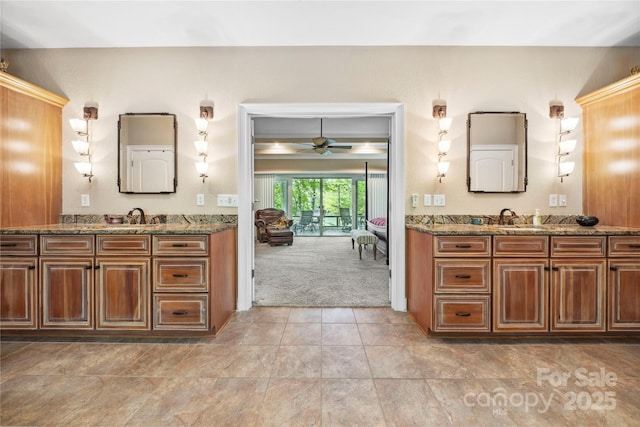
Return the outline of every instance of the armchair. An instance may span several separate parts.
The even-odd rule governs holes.
[[[292,244],[293,234],[289,229],[293,225],[293,220],[289,219],[284,216],[284,211],[272,208],[266,208],[255,212],[255,225],[257,229],[256,238],[261,243],[269,242],[271,245],[274,241],[271,236],[276,234],[280,236],[277,243],[287,243]],[[279,241],[284,239],[286,241]]]

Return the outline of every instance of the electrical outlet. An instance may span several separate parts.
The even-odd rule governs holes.
[[[564,194],[560,194],[558,197],[558,206],[562,207],[566,207],[567,205],[567,196]]]
[[[196,198],[196,202],[197,206],[204,206],[205,204],[205,198],[204,194],[197,194]]]
[[[90,205],[90,195],[88,194],[81,194],[81,206],[84,207],[89,207]]]
[[[417,207],[418,203],[418,196],[417,194],[413,194],[411,198],[412,202],[412,207]]]
[[[549,197],[549,206],[552,207],[557,207],[558,205],[558,195],[556,194],[550,194]]]
[[[445,195],[443,194],[434,194],[433,197],[433,205],[436,206],[445,206]]]
[[[432,204],[432,199],[431,194],[424,194],[424,198],[423,205],[426,206],[431,206]]]

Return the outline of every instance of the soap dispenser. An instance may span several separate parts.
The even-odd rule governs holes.
[[[534,226],[538,226],[542,225],[542,218],[540,214],[539,209],[536,209],[533,218],[533,224]]]

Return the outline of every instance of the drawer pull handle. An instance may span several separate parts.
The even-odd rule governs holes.
[[[177,310],[172,312],[173,315],[178,316],[187,315],[188,313],[188,311],[186,310]]]
[[[456,312],[456,316],[463,317],[467,317],[471,316],[471,313],[467,312]]]
[[[640,248],[640,244],[631,244],[630,243],[629,248],[638,249]]]
[[[548,267],[544,267],[544,271],[550,271],[550,268]]]
[[[31,265],[29,267],[28,265],[28,270],[35,270],[36,268],[35,266]]]
[[[175,247],[186,247],[189,245],[185,243],[173,243],[172,246]]]
[[[173,277],[180,278],[184,278],[188,277],[188,274],[173,274]]]
[[[462,274],[459,274],[455,275],[456,278],[461,279],[470,279],[471,277],[471,275]]]
[[[612,271],[618,271],[618,267],[614,266],[611,266],[610,269]]]
[[[552,267],[552,270],[555,271],[559,271],[559,267]]]
[[[93,268],[91,265],[88,265],[84,267],[86,268],[84,269],[89,270]],[[96,268],[99,268],[99,266],[96,266]]]
[[[458,248],[471,248],[471,245],[469,244],[456,244],[455,247]]]
[[[0,244],[1,247],[16,247],[18,246],[17,243],[4,243]]]

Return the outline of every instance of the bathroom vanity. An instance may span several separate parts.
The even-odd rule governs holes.
[[[0,327],[4,334],[125,335],[146,336],[191,336],[216,335],[224,326],[236,309],[236,227],[230,224],[210,225],[152,225],[60,224],[49,226],[17,227],[0,230]]]
[[[453,335],[489,334],[496,335],[557,335],[594,334],[607,335],[640,332],[640,229],[601,226],[589,227],[558,225],[545,226],[407,225],[406,235],[407,253],[407,294],[409,314],[425,333]]]

